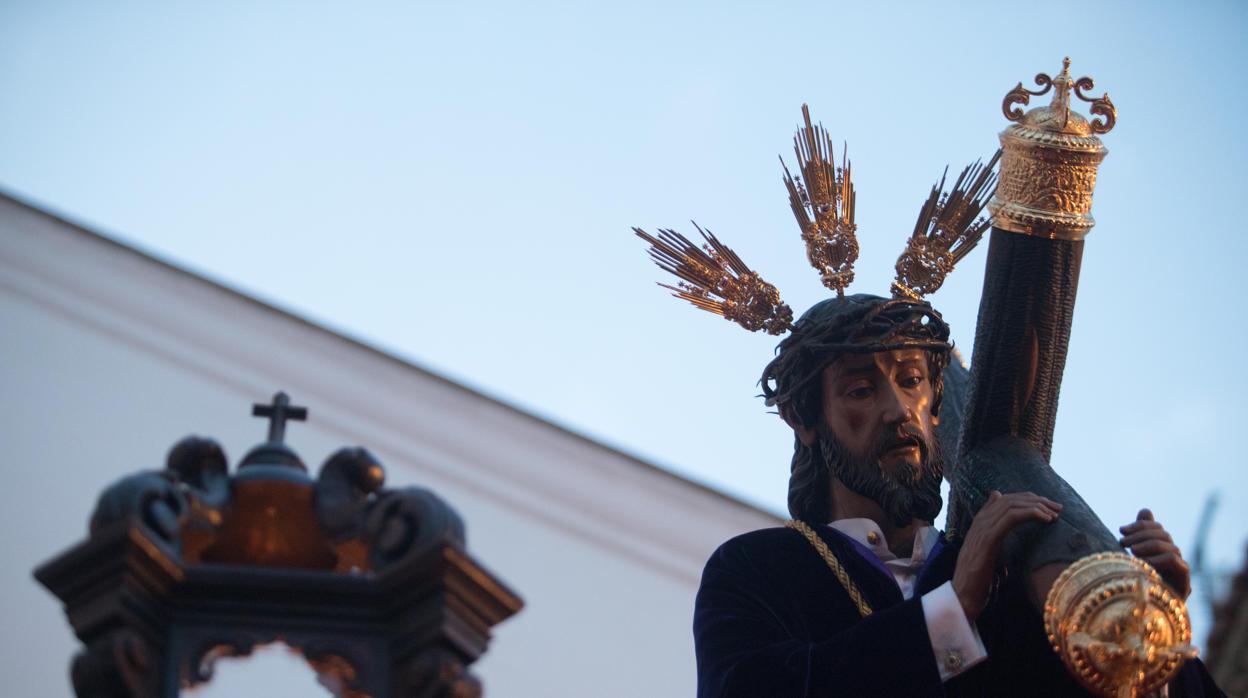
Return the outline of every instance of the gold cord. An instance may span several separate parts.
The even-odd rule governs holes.
[[[861,616],[865,618],[872,613],[872,609],[839,561],[821,538],[804,522],[797,520],[789,520],[785,526],[796,531],[804,536],[822,558],[855,604]]]

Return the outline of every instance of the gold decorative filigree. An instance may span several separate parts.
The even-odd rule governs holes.
[[[939,183],[935,185],[920,212],[911,238],[896,264],[896,279],[891,286],[894,297],[918,300],[940,288],[947,275],[962,258],[974,248],[989,225],[989,221],[978,216],[993,193],[997,177],[995,167],[1002,153],[999,149],[985,166],[978,161],[964,169],[948,193],[944,192],[947,170]]]
[[[1007,119],[1013,121],[1018,121],[1023,118],[1024,112],[1019,105],[1025,106],[1029,104],[1031,96],[1041,96],[1049,92],[1052,87],[1052,78],[1043,72],[1035,75],[1034,82],[1043,89],[1037,91],[1033,91],[1023,87],[1021,80],[1003,99],[1002,109]],[[1069,58],[1065,58],[1063,66],[1069,66]]]
[[[1004,97],[1002,109],[1007,119],[1016,122],[1000,134],[1003,150],[1000,183],[989,207],[996,227],[1009,231],[1056,239],[1081,240],[1096,223],[1090,213],[1097,168],[1108,151],[1096,136],[1110,131],[1116,122],[1116,110],[1107,93],[1095,99],[1085,94],[1095,86],[1090,76],[1073,80],[1068,72],[1070,61],[1067,57],[1059,76],[1052,78],[1042,72],[1034,78],[1041,90],[1028,90],[1020,83]],[[1079,99],[1092,104],[1090,111],[1102,118],[1089,120],[1070,109],[1071,90]],[[1051,104],[1024,112],[1018,105],[1027,105],[1031,97],[1050,93],[1054,93]]]
[[[847,154],[844,150],[840,167],[836,166],[832,141],[821,125],[812,125],[808,106],[803,103],[802,110],[805,124],[794,137],[794,150],[801,176],[795,178],[781,159],[786,187],[789,193],[790,204],[807,248],[807,257],[812,266],[820,272],[823,284],[841,296],[854,277],[853,266],[859,254],[854,218],[855,196]]]
[[[1076,96],[1083,101],[1091,103],[1090,112],[1102,116],[1103,120],[1093,119],[1089,124],[1093,133],[1102,134],[1109,132],[1116,123],[1116,108],[1111,101],[1107,92],[1099,98],[1088,98],[1083,91],[1094,89],[1094,82],[1092,78],[1085,76],[1076,81],[1074,88]]]
[[[1021,121],[1026,117],[1019,105],[1028,105],[1032,96],[1041,96],[1055,89],[1052,103],[1047,110],[1055,119],[1060,118],[1062,131],[1069,128],[1074,132],[1104,134],[1111,130],[1116,122],[1116,109],[1106,92],[1099,98],[1088,97],[1085,92],[1094,89],[1094,82],[1091,77],[1085,76],[1073,81],[1069,73],[1070,57],[1063,58],[1063,69],[1055,79],[1044,73],[1037,74],[1033,81],[1043,89],[1035,91],[1024,88],[1020,81],[1003,99],[1002,110],[1008,120]],[[1069,98],[1072,88],[1076,96],[1081,100],[1092,104],[1089,112],[1102,116],[1104,120],[1094,120],[1090,122],[1077,114],[1070,112]]]
[[[1139,559],[1120,553],[1097,553],[1075,562],[1060,575],[1045,600],[1044,621],[1050,642],[1074,677],[1087,689],[1106,698],[1134,698],[1155,692],[1175,675],[1185,660],[1196,656],[1197,652],[1191,645],[1191,627],[1185,603],[1163,581],[1152,567]]]
[[[650,256],[659,267],[681,279],[677,286],[659,284],[699,308],[722,316],[751,331],[763,330],[772,335],[782,334],[791,327],[793,319],[792,309],[781,301],[778,291],[742,262],[738,256],[708,231],[694,224],[706,241],[702,250],[674,230],[660,229],[656,238],[639,228],[633,228],[635,233],[650,244]]]

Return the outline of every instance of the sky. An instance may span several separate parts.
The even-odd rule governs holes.
[[[995,150],[1004,93],[1071,56],[1074,76],[1091,75],[1119,108],[1095,194],[1096,227],[1087,240],[1052,462],[1112,528],[1150,506],[1190,557],[1202,504],[1218,493],[1207,553],[1212,567],[1229,571],[1244,560],[1248,480],[1245,474],[1242,270],[1248,251],[1242,214],[1248,144],[1245,132],[1248,5],[1234,2],[1055,2],[1007,7],[997,3],[453,3],[81,3],[0,1],[0,188],[150,253],[751,503],[783,514],[792,434],[759,400],[756,382],[776,343],[667,297],[631,226],[694,232],[690,219],[708,228],[772,283],[798,313],[827,295],[807,262],[779,175],[805,102],[837,141],[848,141],[858,195],[860,257],[854,291],[884,294],[921,202],[946,165],[956,169]],[[986,248],[981,244],[932,298],[964,353],[971,351]]]

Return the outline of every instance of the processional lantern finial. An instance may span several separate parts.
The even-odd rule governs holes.
[[[141,698],[175,698],[181,690],[209,681],[216,658],[247,655],[258,645],[280,641],[302,654],[325,685],[344,698],[438,694],[480,698],[481,686],[468,667],[487,647],[491,627],[520,610],[523,601],[467,553],[462,519],[450,506],[426,488],[385,489],[382,463],[362,447],[341,448],[329,457],[313,480],[297,454],[284,441],[287,420],[306,420],[308,409],[292,405],[288,395],[278,391],[270,404],[253,405],[252,415],[269,418],[268,439],[251,450],[231,474],[224,451],[214,440],[194,436],[183,439],[169,452],[165,470],[140,472],[117,481],[100,495],[87,539],[35,570],[36,578],[65,603],[66,614],[84,647],[72,664],[72,678],[77,696],[126,695]]]

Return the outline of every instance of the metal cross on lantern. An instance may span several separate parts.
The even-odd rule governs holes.
[[[303,421],[307,419],[308,413],[305,407],[291,406],[288,394],[279,391],[274,397],[272,403],[268,405],[258,404],[253,405],[252,415],[259,417],[268,417],[270,421],[268,435],[268,442],[284,442],[286,420]]]

